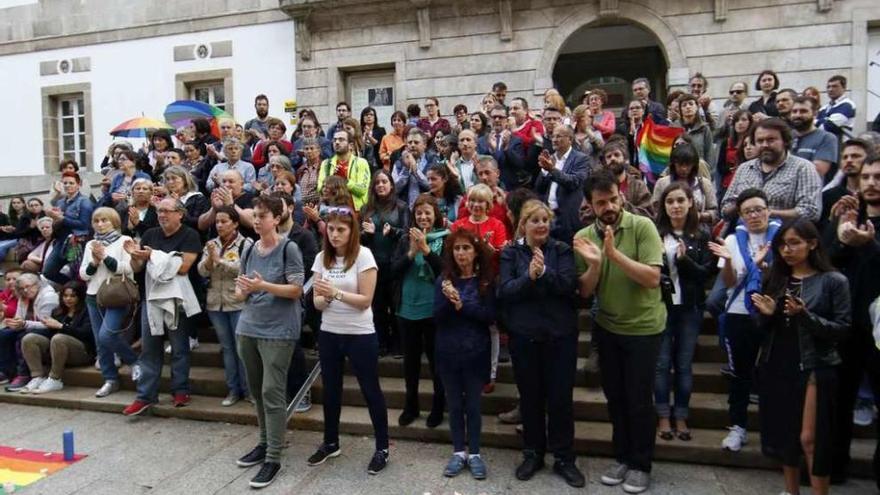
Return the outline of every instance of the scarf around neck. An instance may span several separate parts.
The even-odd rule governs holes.
[[[100,234],[96,233],[93,238],[97,241],[101,242],[103,245],[108,246],[112,244],[121,237],[121,232],[113,230],[104,234]]]

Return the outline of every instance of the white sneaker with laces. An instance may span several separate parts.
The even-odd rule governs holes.
[[[36,394],[41,394],[63,390],[64,386],[62,381],[58,380],[48,377],[42,383],[37,390],[36,390],[31,393]]]
[[[25,387],[20,390],[20,393],[27,394],[35,392],[41,385],[45,379],[42,377],[33,377],[25,386]]]
[[[735,426],[729,427],[729,432],[722,442],[722,448],[733,452],[737,452],[741,450],[742,446],[747,444],[747,433],[745,429],[739,426],[733,425]]]

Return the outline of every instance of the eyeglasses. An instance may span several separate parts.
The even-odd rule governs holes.
[[[157,213],[162,213],[166,214],[179,212],[179,210],[177,209],[173,209],[159,208],[158,210],[157,208]]]
[[[742,216],[747,217],[754,216],[758,216],[764,213],[769,208],[765,207],[755,207],[753,208],[745,209],[741,211]]]

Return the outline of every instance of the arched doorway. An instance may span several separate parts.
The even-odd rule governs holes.
[[[652,87],[652,98],[661,101],[665,99],[668,66],[662,50],[653,34],[634,24],[599,25],[587,25],[572,33],[561,46],[553,70],[553,84],[560,92],[572,108],[578,105],[585,91],[592,88],[600,88],[606,91],[609,97],[605,107],[615,112],[626,104],[631,98],[631,82],[638,77],[648,77]]]

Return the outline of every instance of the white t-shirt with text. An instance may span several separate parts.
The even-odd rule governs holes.
[[[376,270],[377,265],[371,251],[367,247],[361,246],[355,262],[348,270],[343,269],[345,265],[343,257],[337,257],[329,269],[325,268],[323,262],[323,251],[316,256],[312,269],[315,280],[323,279],[331,281],[336,288],[347,293],[359,293],[358,286],[358,274],[371,269]],[[321,330],[336,334],[357,335],[362,335],[375,333],[372,309],[361,310],[343,301],[333,300],[322,313]]]

